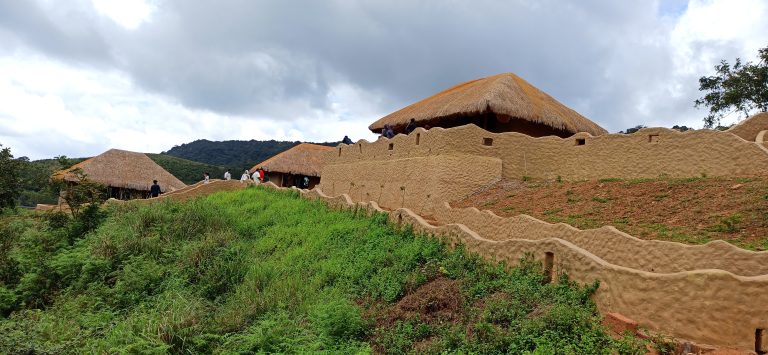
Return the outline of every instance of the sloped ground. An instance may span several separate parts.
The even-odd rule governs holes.
[[[318,353],[341,354],[364,353],[550,353],[583,354],[605,353],[642,354],[643,342],[630,338],[613,340],[601,325],[595,304],[590,299],[597,286],[579,286],[563,277],[551,284],[538,263],[528,261],[511,269],[447,247],[438,240],[391,228],[385,215],[366,216],[352,211],[331,210],[318,201],[306,201],[293,191],[276,191],[257,186],[237,191],[226,191],[182,202],[171,200],[150,204],[114,204],[73,219],[66,214],[11,211],[0,215],[0,354],[138,353],[171,354],[205,353]]]
[[[518,181],[504,180],[464,199],[452,203],[452,207],[475,207],[482,210],[490,210],[502,217],[525,214],[553,223],[564,222],[581,229],[596,228],[608,224],[638,238],[666,240],[692,244],[702,244],[712,240],[721,239],[740,247],[755,250],[768,250],[768,177],[752,177],[751,178],[627,179],[607,179],[596,181],[564,182],[552,181]]]

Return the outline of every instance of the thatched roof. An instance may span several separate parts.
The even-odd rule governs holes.
[[[587,132],[593,135],[607,134],[605,129],[564,105],[516,75],[511,73],[505,73],[462,83],[390,114],[378,120],[368,127],[375,133],[379,133],[385,124],[403,127],[413,118],[420,125],[441,126],[441,121],[467,116],[473,116],[492,113],[501,121],[512,119],[520,119],[548,126],[555,129],[572,133]]]
[[[81,162],[67,169],[56,172],[51,178],[56,179],[62,179],[66,181],[77,181],[74,170],[80,168],[90,180],[108,186],[148,191],[152,184],[152,180],[157,180],[163,192],[184,188],[186,185],[174,176],[157,164],[145,154],[136,152],[115,149],[111,149],[99,155]]]
[[[251,173],[260,167],[266,171],[311,176],[320,176],[320,173],[325,163],[325,154],[330,150],[335,149],[332,147],[313,144],[303,143],[292,148],[282,152],[254,166],[251,170]]]

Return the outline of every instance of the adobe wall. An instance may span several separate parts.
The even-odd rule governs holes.
[[[540,239],[505,239],[496,235],[497,240],[487,239],[466,225],[455,223],[434,226],[409,209],[402,208],[388,212],[390,222],[400,225],[412,225],[416,232],[446,238],[451,245],[464,244],[468,250],[489,259],[504,261],[513,266],[523,257],[530,254],[543,263],[547,253],[553,255],[553,273],[566,272],[572,280],[582,283],[590,283],[598,279],[601,285],[593,297],[601,312],[616,312],[626,315],[652,330],[701,343],[754,351],[756,329],[768,329],[768,305],[764,295],[768,285],[768,275],[739,276],[727,271],[715,269],[697,269],[668,273],[652,272],[614,264],[567,240],[544,236],[551,232],[544,222],[527,224],[527,235],[539,236]],[[303,197],[322,200],[332,208],[363,209],[369,213],[385,211],[374,202],[355,202],[347,195],[331,197],[316,189],[311,191],[300,190]],[[626,255],[628,259],[643,258],[642,254]],[[436,218],[446,218],[443,211],[437,213]],[[757,253],[740,255],[745,258],[754,257]],[[629,260],[624,265],[640,262]]]
[[[380,205],[389,209],[408,207],[422,214],[432,214],[434,208],[442,202],[463,197],[483,186],[491,184],[499,180],[502,173],[502,161],[498,158],[463,155],[438,155],[422,157],[406,157],[390,160],[363,160],[326,165],[323,170],[321,181],[322,189],[332,195],[348,194],[358,201],[375,201]]]
[[[744,176],[763,175],[768,173],[768,149],[752,140],[747,141],[732,133],[706,130],[682,132],[663,128],[645,128],[633,134],[611,134],[594,137],[582,132],[569,138],[549,137],[535,138],[514,132],[492,133],[471,125],[447,129],[435,128],[428,131],[419,128],[409,135],[398,135],[392,139],[380,139],[374,142],[360,141],[352,145],[340,145],[333,151],[328,153],[326,166],[321,177],[337,180],[331,167],[336,164],[350,164],[442,155],[470,155],[500,159],[502,163],[502,177],[510,179],[518,179],[524,176],[549,179],[560,177],[567,180],[575,180],[609,178],[653,178],[664,174],[671,177],[716,176]]]
[[[629,235],[610,226],[605,226],[597,229],[581,230],[563,223],[551,224],[527,215],[521,215],[505,218],[499,216],[490,211],[481,211],[475,208],[455,209],[444,203],[441,207],[435,210],[434,217],[437,222],[446,224],[453,223],[463,224],[485,239],[499,241],[514,239],[541,240],[552,238],[557,238],[570,242],[612,264],[654,273],[673,273],[692,270],[717,269],[726,271],[735,275],[748,276],[768,275],[768,251],[756,252],[738,248],[726,242],[718,240],[702,245],[688,245],[674,242],[650,240],[643,240]]]
[[[756,138],[760,132],[768,130],[768,113],[764,112],[752,116],[739,123],[726,131],[727,132],[731,133],[751,142],[756,140]]]

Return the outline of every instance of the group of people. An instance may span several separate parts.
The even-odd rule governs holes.
[[[393,138],[395,136],[395,132],[391,124],[385,124],[380,136],[389,139]],[[414,118],[411,118],[409,122],[406,126],[404,130],[405,134],[409,134],[415,130],[418,127]],[[428,129],[428,126],[425,126],[425,129]]]
[[[242,183],[249,181],[253,181],[259,183],[266,181],[265,178],[266,178],[264,168],[258,168],[251,174],[247,168],[241,176],[240,181]],[[224,175],[224,180],[231,180],[231,174],[228,169]]]

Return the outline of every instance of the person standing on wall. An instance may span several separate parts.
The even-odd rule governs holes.
[[[226,170],[225,174],[224,175],[224,180],[231,180],[231,175],[229,171],[230,170]]]
[[[408,124],[405,129],[406,134],[409,134],[414,131],[417,127],[416,123],[414,118],[411,118],[409,123]]]
[[[159,185],[157,180],[153,180],[153,185],[151,185],[150,192],[150,196],[153,198],[158,197],[161,192],[161,189]]]

